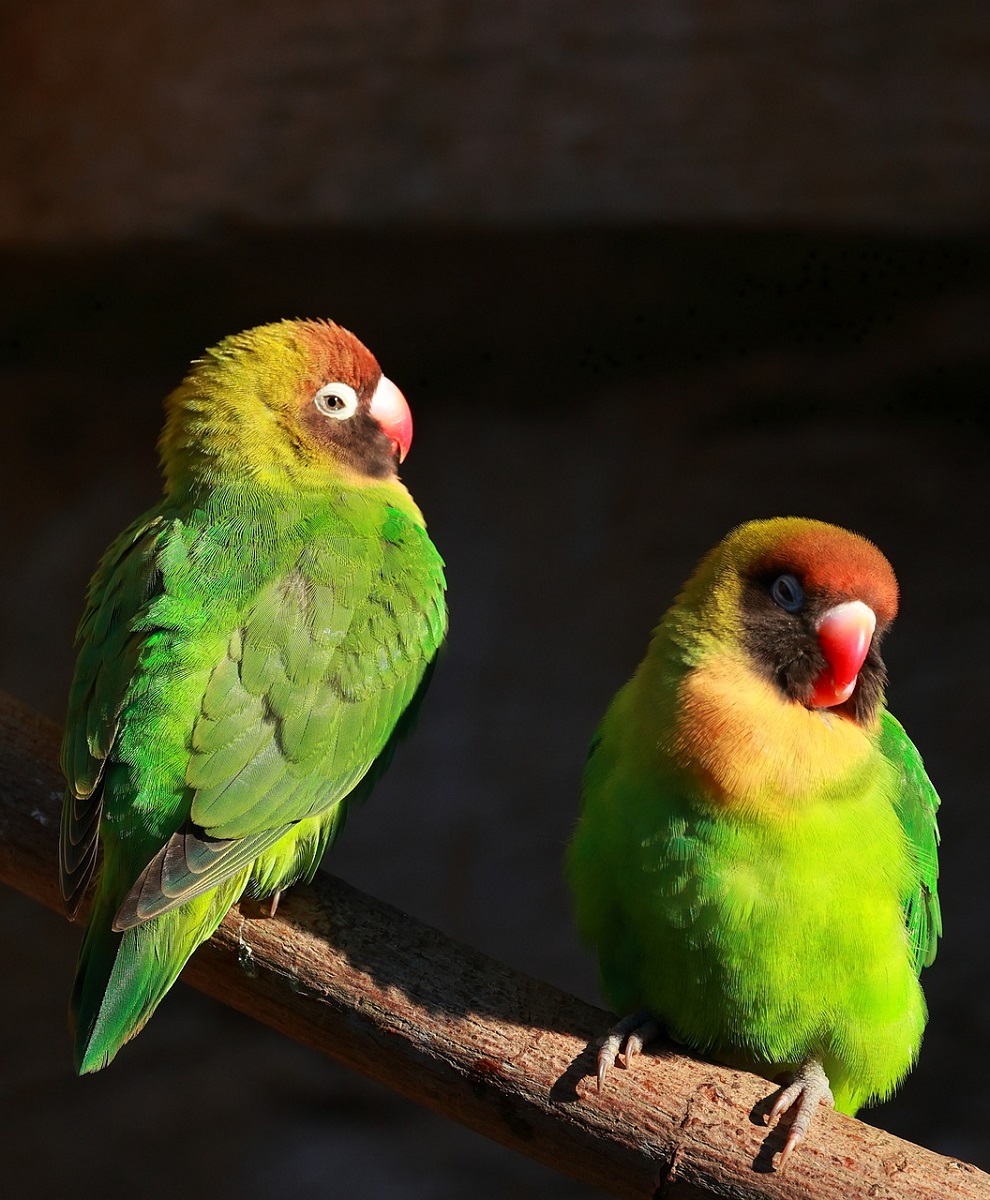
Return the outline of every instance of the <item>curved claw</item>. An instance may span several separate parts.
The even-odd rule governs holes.
[[[613,1027],[601,1042],[597,1058],[597,1088],[601,1091],[608,1073],[617,1059],[624,1068],[628,1068],[634,1058],[660,1033],[660,1024],[647,1010],[626,1016]]]
[[[779,1169],[783,1170],[793,1150],[804,1140],[819,1105],[824,1103],[832,1108],[834,1100],[828,1079],[821,1064],[816,1059],[809,1059],[795,1075],[792,1082],[781,1091],[769,1113],[767,1120],[769,1126],[790,1110],[795,1110],[786,1142],[780,1153]]]

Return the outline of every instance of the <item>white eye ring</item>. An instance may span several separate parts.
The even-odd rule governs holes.
[[[320,388],[313,397],[313,401],[318,410],[325,416],[338,420],[346,420],[353,416],[358,407],[358,396],[354,389],[345,383],[337,381],[329,383]]]

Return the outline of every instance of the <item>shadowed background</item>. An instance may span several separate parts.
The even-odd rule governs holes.
[[[607,701],[642,656],[651,627],[701,554],[739,520],[791,512],[840,522],[871,536],[890,557],[902,583],[902,613],[886,645],[891,705],[918,745],[943,796],[942,897],[947,936],[925,981],[932,1017],[920,1064],[894,1102],[864,1115],[899,1134],[990,1168],[985,1061],[990,1031],[984,732],[987,708],[986,391],[990,373],[990,89],[984,69],[990,11],[974,2],[915,9],[874,0],[815,12],[760,0],[742,10],[689,1],[483,5],[480,0],[261,5],[59,1],[0,14],[0,334],[2,398],[0,685],[61,721],[85,583],[107,541],[160,492],[155,450],[163,396],[201,349],[236,329],[285,316],[332,316],[363,338],[412,403],[417,432],[404,474],[448,563],[452,635],[415,735],[327,861],[332,871],[518,967],[596,1000],[595,966],[574,937],[559,861],[574,818],[584,747]],[[1,893],[0,1152],[10,1193],[174,1196],[177,1173],[195,1193],[260,1198],[319,1184],[361,1197],[584,1196],[590,1192],[420,1110],[178,985],[145,1032],[98,1078],[73,1079],[64,1014],[79,930],[8,892]]]

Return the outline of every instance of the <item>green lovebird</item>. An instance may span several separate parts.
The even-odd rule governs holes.
[[[422,515],[396,472],[412,441],[412,422],[406,400],[355,336],[329,321],[283,321],[228,337],[196,362],[166,401],[166,421],[160,444],[165,482],[164,498],[110,545],[90,585],[69,701],[61,764],[68,782],[60,839],[61,884],[68,911],[74,915],[95,872],[95,888],[70,1003],[79,1073],[98,1071],[143,1027],[190,957],[241,897],[272,900],[295,881],[310,879],[341,825],[347,803],[371,790],[422,696],[446,628],[443,564],[424,527]]]
[[[878,646],[897,610],[898,588],[891,566],[871,542],[840,528],[806,519],[782,518],[742,524],[706,556],[655,630],[645,659],[611,703],[591,746],[583,782],[582,811],[565,861],[580,933],[597,950],[604,990],[618,1012],[631,1014],[606,1037],[599,1054],[599,1087],[620,1051],[627,1063],[660,1029],[705,1056],[785,1082],[768,1120],[790,1111],[792,1120],[780,1165],[803,1138],[820,1101],[850,1114],[891,1094],[916,1061],[927,1015],[918,975],[934,958],[941,924],[937,895],[937,796],[910,739],[884,705],[885,670]]]

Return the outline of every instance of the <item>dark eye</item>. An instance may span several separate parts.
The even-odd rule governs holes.
[[[776,604],[789,613],[796,613],[802,609],[804,602],[804,590],[799,580],[793,574],[782,574],[773,581],[770,590],[771,597]]]

